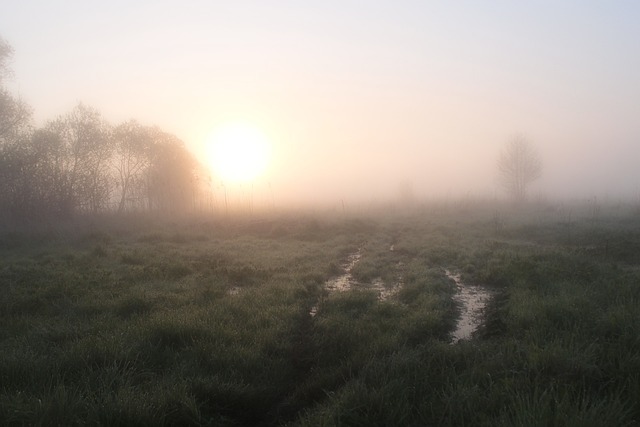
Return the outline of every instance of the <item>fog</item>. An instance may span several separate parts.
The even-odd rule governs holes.
[[[251,182],[224,187],[238,199],[250,191],[252,199],[283,207],[295,203],[350,204],[395,200],[407,191],[417,199],[475,197],[506,198],[496,170],[498,158],[513,134],[525,135],[542,160],[542,175],[527,189],[531,199],[638,199],[640,192],[640,86],[639,5],[633,2],[489,2],[377,2],[329,1],[316,4],[289,1],[273,2],[136,2],[113,1],[98,5],[80,1],[52,2],[28,0],[4,5],[0,14],[0,35],[13,49],[6,89],[32,107],[34,128],[72,110],[80,102],[96,109],[113,126],[131,119],[177,136],[197,159],[204,159],[208,135],[218,127],[238,119],[261,129],[271,143],[270,163],[262,175]]]

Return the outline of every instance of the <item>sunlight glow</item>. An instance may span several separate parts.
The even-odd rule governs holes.
[[[254,180],[264,172],[269,162],[269,142],[265,135],[258,129],[246,123],[232,123],[223,126],[214,131],[208,139],[207,144],[207,151],[208,161],[213,171],[225,181],[238,182],[246,182]]]

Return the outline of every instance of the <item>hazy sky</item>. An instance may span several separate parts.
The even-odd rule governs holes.
[[[243,120],[263,129],[273,143],[272,162],[262,184],[268,181],[277,198],[302,197],[332,200],[377,200],[397,193],[401,182],[411,182],[418,196],[494,195],[500,191],[495,178],[495,162],[503,145],[513,133],[525,133],[543,156],[544,173],[533,192],[553,196],[639,196],[640,180],[640,1],[319,1],[53,1],[22,0],[0,4],[0,35],[14,47],[12,89],[33,107],[37,126],[67,111],[81,101],[98,109],[113,124],[132,118],[175,134],[200,156],[203,142],[211,131],[225,122]]]

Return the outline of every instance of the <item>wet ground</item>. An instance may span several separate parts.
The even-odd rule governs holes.
[[[459,274],[455,274],[445,269],[446,276],[453,280],[457,289],[457,294],[453,297],[460,307],[460,313],[455,329],[452,333],[452,343],[470,339],[482,322],[485,307],[493,295],[491,290],[482,286],[463,283]],[[342,267],[344,273],[327,281],[324,287],[330,292],[345,292],[355,287],[377,291],[379,300],[384,301],[396,294],[402,286],[403,282],[402,271],[404,263],[400,262],[396,265],[398,273],[397,279],[393,287],[386,286],[381,278],[376,278],[370,283],[362,283],[357,281],[351,273],[353,269],[362,258],[362,250],[359,249],[349,255]],[[313,317],[318,313],[318,304],[311,308],[309,314]],[[393,244],[389,251],[395,250]]]
[[[346,291],[352,288],[357,282],[352,276],[351,272],[354,267],[360,260],[362,256],[360,248],[359,250],[349,255],[345,264],[342,265],[344,272],[343,274],[327,281],[325,285],[325,288],[330,291]]]
[[[460,304],[461,310],[455,330],[452,334],[452,344],[462,340],[470,339],[472,335],[478,328],[482,322],[484,309],[494,294],[484,286],[466,284],[462,282],[459,274],[455,274],[445,269],[446,275],[455,282],[457,293],[454,297],[455,301]]]
[[[358,249],[357,251],[349,255],[346,261],[342,266],[344,273],[327,281],[324,288],[331,292],[344,292],[356,287],[363,289],[375,290],[379,292],[378,299],[383,302],[397,293],[402,285],[402,278],[400,274],[395,284],[391,287],[386,286],[381,278],[376,278],[370,283],[363,283],[356,280],[351,273],[352,270],[362,257],[362,250]],[[317,314],[318,306],[313,306],[309,312],[312,317]],[[398,268],[402,268],[402,263],[398,263]]]

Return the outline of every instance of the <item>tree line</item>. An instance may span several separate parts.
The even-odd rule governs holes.
[[[11,94],[6,87],[6,79],[10,74],[8,62],[13,50],[4,40],[0,39],[0,215],[6,218],[25,219],[44,216],[67,217],[80,213],[147,211],[178,213],[201,207],[206,201],[211,202],[211,177],[186,148],[182,140],[156,127],[144,126],[133,119],[115,126],[108,123],[95,108],[80,104],[67,113],[59,116],[36,129],[32,123],[32,110],[26,103]]]
[[[153,212],[175,214],[196,210],[215,210],[219,208],[212,178],[208,170],[197,161],[179,138],[156,127],[144,126],[133,119],[114,126],[105,121],[97,110],[81,103],[70,111],[51,120],[38,129],[32,125],[32,108],[9,92],[5,84],[11,73],[8,62],[14,50],[0,37],[0,219],[67,218],[81,213],[124,212]],[[528,186],[541,176],[542,162],[527,138],[516,134],[506,145],[497,163],[498,178],[508,197],[519,203],[526,199]],[[228,207],[226,188],[220,184],[223,194],[220,198],[226,212]]]

